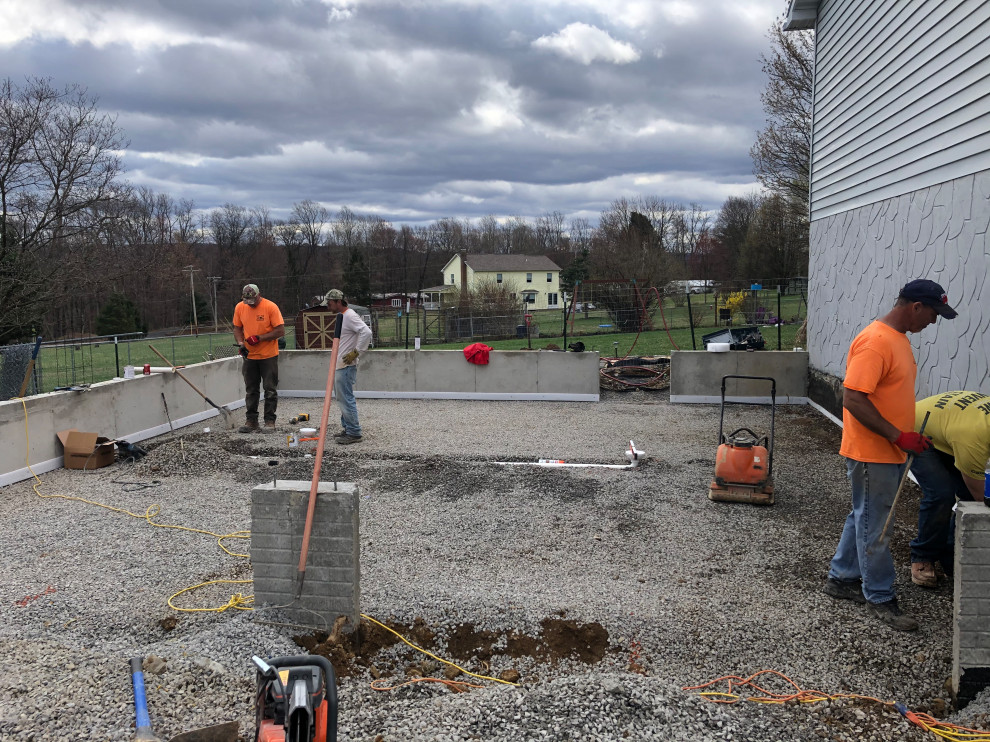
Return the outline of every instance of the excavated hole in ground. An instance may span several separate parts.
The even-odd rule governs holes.
[[[421,618],[417,617],[411,625],[392,622],[382,622],[415,645],[477,674],[489,674],[489,660],[499,655],[517,659],[528,657],[539,663],[552,664],[564,659],[574,659],[590,665],[599,663],[609,651],[618,651],[617,647],[610,645],[608,631],[597,622],[583,624],[569,619],[548,617],[541,620],[541,633],[535,637],[520,631],[501,631],[479,630],[471,623],[461,623],[444,639]],[[403,643],[396,635],[367,620],[361,620],[358,630],[350,632],[337,632],[337,636],[323,632],[293,636],[294,641],[309,652],[329,658],[339,678],[355,675],[360,668],[368,668],[374,678],[402,675],[413,677],[444,674],[444,666]],[[518,671],[508,670],[501,674],[502,678],[514,683],[521,678]],[[388,657],[381,656],[384,651],[397,645],[406,650]]]

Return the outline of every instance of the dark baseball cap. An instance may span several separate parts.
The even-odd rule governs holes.
[[[948,298],[942,286],[933,281],[925,279],[915,279],[906,284],[900,291],[899,297],[914,302],[920,302],[932,307],[941,316],[947,319],[954,319],[959,313],[948,304]]]

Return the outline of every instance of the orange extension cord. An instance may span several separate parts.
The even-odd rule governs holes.
[[[702,690],[700,695],[715,703],[734,704],[743,701],[772,704],[797,703],[811,703],[837,699],[855,699],[869,701],[895,709],[911,723],[941,738],[955,742],[990,742],[990,732],[941,722],[927,714],[909,711],[903,703],[887,701],[864,695],[843,693],[829,694],[819,690],[803,689],[790,678],[776,670],[762,670],[746,678],[733,675],[727,675],[699,685],[682,687],[685,691]],[[794,689],[792,693],[776,693],[757,685],[755,680],[762,675],[773,675],[782,679]],[[756,694],[749,696],[742,696],[734,690],[748,689]],[[724,682],[726,690],[703,690]]]

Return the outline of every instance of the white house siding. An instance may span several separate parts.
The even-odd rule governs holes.
[[[844,378],[846,353],[855,334],[873,319],[889,311],[901,286],[912,278],[932,278],[942,284],[959,316],[950,322],[942,319],[919,334],[909,334],[919,366],[917,391],[919,398],[948,390],[969,389],[990,393],[990,284],[990,237],[990,169],[812,221],[808,325],[810,366],[836,379]],[[830,401],[824,396],[819,401],[828,406]]]
[[[816,30],[815,107],[812,148],[811,217],[813,222],[874,204],[887,214],[892,197],[929,192],[930,187],[990,168],[990,3],[983,0],[824,0],[819,4]],[[844,218],[858,224],[861,218],[852,214]]]

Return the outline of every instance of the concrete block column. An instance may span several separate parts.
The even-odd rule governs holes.
[[[256,605],[279,606],[294,603],[283,611],[288,620],[329,630],[338,616],[349,616],[351,629],[358,625],[360,610],[359,517],[359,491],[355,483],[323,482],[319,484],[302,594],[299,601],[294,604],[298,581],[298,567],[309,497],[310,481],[279,480],[254,487],[252,492],[251,557],[254,574],[254,597]]]
[[[954,569],[954,619],[952,683],[959,707],[963,707],[982,690],[990,685],[990,509],[983,504],[971,501],[958,503],[956,518]]]

